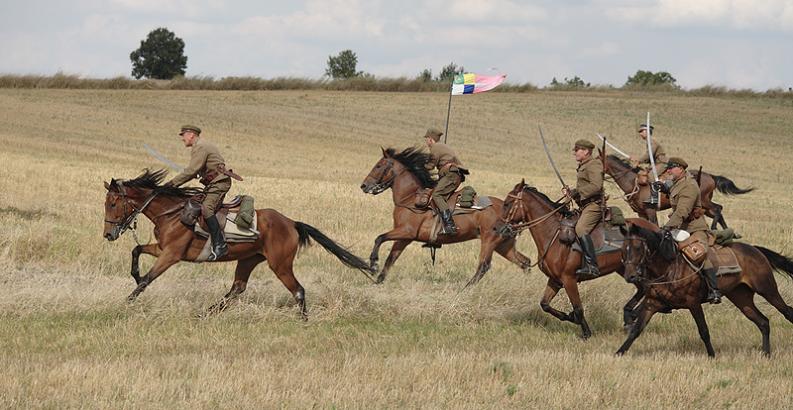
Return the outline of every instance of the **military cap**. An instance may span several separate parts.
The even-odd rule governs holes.
[[[197,134],[197,135],[201,133],[201,129],[199,127],[192,125],[183,125],[179,134],[180,135],[187,131],[191,131]]]
[[[672,168],[675,167],[680,167],[684,169],[687,169],[688,165],[686,161],[681,158],[677,157],[672,157],[670,158],[669,158],[666,165],[666,169]]]
[[[435,128],[429,128],[426,133],[424,137],[433,139],[436,142],[438,142],[443,134],[444,133]]]
[[[590,150],[594,150],[595,146],[591,141],[584,139],[579,139],[579,140],[575,142],[574,148],[582,148]]]
[[[638,130],[638,132],[640,132],[647,129],[648,128],[646,124],[641,124]],[[651,134],[654,130],[654,126],[651,125],[649,128]]]

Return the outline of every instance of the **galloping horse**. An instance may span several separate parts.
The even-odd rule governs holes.
[[[478,268],[473,278],[467,283],[466,287],[477,283],[490,268],[494,250],[508,260],[526,270],[530,268],[531,262],[529,258],[516,250],[514,238],[504,238],[497,234],[493,228],[501,213],[502,200],[494,197],[489,197],[493,205],[481,210],[453,216],[459,232],[453,236],[438,235],[435,241],[431,241],[434,215],[429,209],[417,209],[414,203],[416,194],[419,189],[433,187],[435,184],[425,166],[429,159],[429,154],[423,152],[418,148],[410,147],[398,153],[392,148],[382,150],[383,156],[374,166],[360,186],[363,192],[378,195],[391,187],[393,196],[394,208],[393,214],[394,228],[376,238],[370,258],[370,265],[373,270],[377,270],[380,246],[387,241],[395,241],[384,266],[377,278],[377,283],[382,283],[390,269],[407,245],[414,241],[422,242],[433,245],[463,242],[479,237],[481,242]]]
[[[146,169],[143,174],[132,180],[113,180],[109,183],[105,182],[106,189],[104,238],[112,242],[133,224],[136,217],[141,213],[154,223],[154,233],[157,243],[136,246],[132,252],[131,274],[138,286],[129,296],[128,300],[133,301],[153,281],[168,268],[180,261],[195,261],[201,252],[207,240],[195,236],[193,230],[180,222],[180,213],[188,199],[202,190],[195,188],[181,188],[160,184],[168,171],[162,170],[152,172]],[[312,226],[292,220],[272,209],[257,209],[256,214],[257,224],[260,234],[255,242],[229,243],[229,253],[218,261],[238,260],[232,287],[223,299],[210,308],[211,313],[224,310],[232,300],[245,291],[251,272],[257,265],[266,260],[271,269],[295,298],[302,317],[306,319],[305,291],[293,274],[293,262],[299,249],[309,244],[311,237],[347,266],[369,273],[369,268],[367,263],[344,249]],[[139,257],[142,253],[156,257],[154,264],[144,277],[139,276]]]
[[[593,278],[579,278],[575,271],[581,264],[581,253],[573,251],[571,247],[558,240],[561,227],[561,220],[567,216],[567,204],[563,202],[554,202],[534,187],[528,186],[523,179],[510,192],[504,201],[502,222],[497,231],[513,236],[522,229],[529,229],[539,254],[537,264],[548,278],[547,285],[540,304],[544,311],[563,321],[569,321],[580,326],[582,331],[582,338],[587,339],[592,333],[585,319],[583,307],[578,289],[578,283]],[[602,276],[617,271],[622,272],[621,256],[618,251],[598,255],[598,266]],[[573,308],[572,313],[565,313],[551,307],[550,303],[563,286]],[[637,292],[624,307],[624,322],[626,326],[634,321],[634,308],[643,296],[643,290],[637,286]]]
[[[709,356],[713,357],[715,353],[711,343],[708,328],[701,305],[704,300],[706,289],[699,273],[681,256],[673,239],[660,233],[658,227],[644,220],[636,219],[630,223],[624,233],[626,237],[622,250],[624,261],[624,276],[627,281],[640,284],[646,291],[645,298],[638,307],[638,317],[617,354],[625,354],[656,312],[662,309],[687,309],[691,312]],[[737,242],[729,245],[736,257],[742,273],[718,277],[718,286],[722,293],[750,320],[757,326],[762,335],[762,347],[764,355],[770,355],[770,326],[768,320],[755,305],[753,299],[755,294],[761,295],[793,324],[793,308],[785,303],[779,293],[772,270],[778,270],[793,278],[793,260],[776,252],[762,247]]]
[[[637,184],[638,168],[632,167],[629,163],[614,155],[607,155],[605,172],[613,178],[615,182],[625,194],[624,198],[629,205],[640,217],[657,224],[657,211],[668,209],[670,205],[667,194],[661,195],[658,209],[652,208],[646,201],[650,196],[650,186]],[[717,223],[726,229],[727,225],[722,212],[723,206],[712,201],[714,189],[726,195],[737,195],[751,192],[755,188],[742,189],[737,187],[734,182],[725,177],[702,172],[702,177],[698,176],[699,171],[692,171],[693,179],[698,180],[701,193],[701,202],[707,216],[712,218],[711,229],[716,229]]]

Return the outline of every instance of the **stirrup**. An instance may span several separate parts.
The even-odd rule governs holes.
[[[716,291],[710,291],[705,300],[711,304],[720,304],[721,302],[721,296],[720,292]]]
[[[212,246],[211,249],[209,257],[206,259],[209,261],[215,261],[219,259],[228,254],[228,247],[224,242],[223,246],[219,246],[219,247]]]

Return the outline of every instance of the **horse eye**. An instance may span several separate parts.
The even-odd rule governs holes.
[[[111,208],[115,208],[116,206],[115,202],[114,204],[113,202],[111,205]]]

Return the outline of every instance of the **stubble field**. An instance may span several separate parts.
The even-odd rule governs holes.
[[[656,317],[625,357],[612,356],[624,339],[620,310],[633,288],[614,275],[580,286],[587,316],[595,334],[588,342],[578,339],[579,329],[542,313],[538,303],[547,278],[535,268],[528,274],[497,256],[491,271],[474,289],[459,292],[476,267],[478,241],[442,248],[433,267],[427,251],[413,243],[403,254],[383,285],[375,286],[316,246],[304,250],[296,261],[295,274],[306,289],[310,320],[303,323],[289,294],[264,264],[256,269],[241,300],[221,315],[199,319],[200,314],[229,289],[234,264],[180,264],[160,276],[134,304],[124,302],[134,285],[128,269],[134,238],[128,233],[112,244],[101,238],[105,180],[136,177],[144,167],[162,168],[142,147],[145,142],[177,162],[186,163],[189,155],[176,134],[181,123],[196,123],[222,150],[229,166],[247,179],[234,185],[231,192],[254,195],[259,208],[271,208],[315,226],[362,257],[368,255],[376,236],[392,227],[390,190],[376,197],[363,194],[358,187],[380,155],[380,147],[403,148],[418,144],[427,126],[443,127],[448,94],[436,93],[7,90],[0,91],[0,269],[0,407],[31,408],[269,408],[276,407],[361,408],[694,407],[783,408],[793,393],[793,326],[763,300],[757,303],[772,322],[772,359],[760,357],[760,332],[729,303],[705,308],[718,358],[708,361],[691,316],[682,311]],[[472,171],[469,181],[480,193],[503,197],[522,178],[555,198],[560,190],[540,146],[536,128],[540,122],[565,179],[574,181],[573,140],[603,132],[621,147],[637,155],[643,148],[634,131],[649,110],[667,152],[758,191],[734,198],[716,195],[728,221],[747,241],[793,255],[793,222],[789,222],[792,101],[779,98],[714,98],[621,92],[587,93],[537,92],[524,94],[489,94],[454,99],[449,141]],[[536,249],[527,233],[518,239],[518,249],[536,259]],[[792,281],[777,275],[783,298],[793,304]],[[151,224],[141,220],[139,241],[152,240]],[[612,203],[630,212],[611,185]],[[569,311],[569,304],[562,293],[554,305]],[[143,256],[143,272],[153,260]]]

